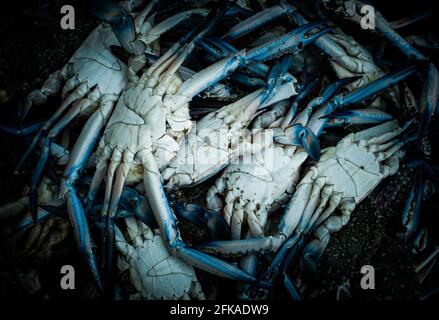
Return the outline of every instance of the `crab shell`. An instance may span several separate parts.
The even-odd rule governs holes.
[[[119,256],[118,264],[121,269],[129,268],[129,272],[131,281],[138,293],[130,296],[131,299],[161,299],[166,300],[189,299],[193,291],[200,288],[193,268],[180,259],[170,255],[164,242],[159,234],[150,231],[147,238],[139,245],[135,245],[133,250],[131,256]],[[197,292],[199,298],[203,298],[205,295],[201,292]]]

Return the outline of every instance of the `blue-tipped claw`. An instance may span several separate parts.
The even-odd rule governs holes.
[[[413,74],[420,70],[421,67],[428,62],[422,61],[410,65],[388,74],[374,81],[367,85],[353,91],[343,96],[343,98],[337,104],[344,107],[362,102],[367,99],[371,97],[379,94],[385,91],[394,86],[408,77]]]
[[[327,22],[325,21],[316,22],[310,23],[295,29],[275,39],[256,48],[249,50],[247,54],[248,59],[255,61],[262,61],[269,60],[288,53],[295,54],[299,52],[307,45],[311,43],[323,35],[331,31],[331,28],[326,28],[320,31],[319,27],[326,26]]]
[[[180,203],[176,203],[174,207],[176,214],[184,218],[194,224],[201,227],[207,226],[210,235],[212,240],[226,240],[230,239],[230,228],[225,220],[220,214],[216,212],[211,210],[207,210],[200,206],[195,204],[188,204],[184,205]]]
[[[131,54],[140,54],[146,50],[146,45],[140,41],[136,41],[136,32],[133,17],[120,5],[108,0],[95,0],[90,2],[90,9],[94,15],[103,21],[107,22],[111,27],[119,42],[124,49]]]
[[[134,215],[151,228],[158,228],[158,226],[152,211],[149,205],[148,201],[146,197],[142,195],[136,190],[128,187],[124,187],[119,204],[122,208],[130,212],[134,213]]]
[[[291,66],[293,61],[293,57],[290,55],[286,55],[279,60],[279,62],[274,65],[270,70],[268,74],[267,80],[267,84],[266,88],[269,93],[273,92],[274,88],[279,86],[281,85],[283,81],[283,77],[288,71]]]
[[[328,122],[326,124],[327,127],[334,127],[346,125],[373,124],[377,124],[392,120],[393,120],[393,116],[387,113],[377,109],[356,109],[354,110],[343,110],[337,111],[331,114],[322,116],[321,119],[328,119]]]
[[[352,77],[348,77],[341,79],[338,80],[332,83],[328,86],[326,87],[321,96],[321,104],[324,104],[342,89],[348,85],[362,78],[361,76],[356,76]]]
[[[313,80],[301,88],[299,93],[296,97],[295,101],[299,103],[300,102],[311,93],[313,89],[315,89],[318,83],[318,79],[313,79]]]
[[[238,38],[243,36],[249,33],[283,15],[293,10],[290,6],[285,6],[282,4],[280,5],[265,9],[253,15],[241,22],[231,28],[223,37],[223,39],[230,40]]]
[[[302,146],[309,155],[313,160],[318,161],[320,158],[321,153],[319,141],[313,131],[306,127],[300,124],[296,124],[284,130],[284,134],[274,136],[274,141],[281,144],[287,145],[291,145]]]

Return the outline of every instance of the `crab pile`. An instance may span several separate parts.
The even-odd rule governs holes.
[[[129,0],[118,4],[108,1],[92,1],[92,10],[102,21],[61,69],[51,74],[40,88],[30,92],[19,111],[24,124],[29,113],[57,97],[61,102],[48,119],[20,128],[2,125],[0,129],[6,133],[23,136],[30,145],[17,165],[16,172],[37,153],[33,175],[21,198],[0,207],[0,219],[13,226],[3,241],[23,248],[13,253],[13,262],[26,266],[16,272],[22,286],[31,294],[41,289],[39,272],[58,248],[69,247],[97,295],[120,299],[215,299],[222,289],[217,280],[224,278],[231,280],[229,288],[239,299],[270,299],[279,291],[296,300],[309,296],[309,279],[319,275],[319,263],[333,235],[347,225],[360,202],[372,197],[384,207],[388,196],[383,186],[403,169],[410,171],[407,183],[409,190],[397,238],[411,246],[420,283],[425,284],[425,298],[437,292],[428,280],[436,272],[438,250],[429,239],[426,226],[420,223],[421,203],[435,191],[437,168],[432,159],[431,134],[439,93],[439,73],[423,50],[430,43],[422,37],[401,36],[398,29],[428,18],[426,13],[391,23],[374,7],[374,28],[364,30],[362,42],[352,36],[363,27],[365,4],[360,1],[321,1],[317,4],[288,1],[195,1],[173,7],[158,0]],[[398,58],[389,62],[386,50]]]

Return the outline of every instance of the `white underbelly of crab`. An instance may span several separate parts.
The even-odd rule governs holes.
[[[258,152],[247,154],[239,159],[239,163],[229,165],[207,193],[207,205],[210,209],[221,212],[232,228],[232,238],[239,239],[241,235],[241,226],[246,221],[253,236],[262,236],[269,213],[278,209],[288,200],[293,191],[298,179],[301,164],[306,160],[307,154],[302,150],[296,153],[296,147],[290,146],[286,147],[274,143]]]
[[[159,232],[151,230],[149,227],[140,222],[136,222],[133,218],[126,218],[128,239],[125,239],[121,232],[117,230],[116,245],[120,253],[118,257],[118,264],[119,270],[123,271],[129,269],[130,280],[137,292],[129,297],[132,299],[188,299],[192,298],[201,299],[205,299],[204,295],[193,268],[182,260],[170,255],[166,245]]]
[[[272,131],[265,132],[258,130],[251,131],[246,128],[257,112],[258,108],[278,102],[282,98],[277,97],[266,101],[263,95],[264,91],[260,89],[244,97],[237,101],[209,114],[198,122],[185,138],[175,158],[170,162],[169,167],[162,171],[163,178],[168,181],[169,185],[179,187],[185,187],[199,183],[217,173],[227,165],[247,153],[255,153],[273,143]],[[287,97],[295,94],[294,84],[286,84],[282,89],[289,90]]]
[[[338,145],[336,149],[331,149],[322,156],[321,163],[317,164],[316,168],[320,174],[325,177],[326,184],[337,186],[337,191],[343,194],[343,197],[349,198],[353,198],[357,204],[363,200],[381,181],[384,174],[380,165],[373,153],[369,152],[365,146],[351,143],[349,139],[345,139]]]
[[[161,96],[154,94],[153,90],[148,88],[140,91],[135,85],[125,91],[119,100],[113,113],[108,123],[102,139],[99,146],[100,153],[105,157],[114,159],[115,155],[123,158],[125,154],[129,154],[128,158],[133,162],[126,178],[128,184],[138,183],[143,177],[144,166],[135,155],[144,150],[152,152],[157,162],[159,169],[167,166],[171,159],[174,158],[179,149],[180,142],[186,131],[190,129],[192,123],[189,119],[189,113],[187,104],[183,104],[180,108],[176,108],[172,110],[164,105],[164,100]],[[170,100],[168,104],[173,103]]]
[[[127,72],[127,66],[114,56],[110,50],[110,45],[118,45],[118,41],[113,32],[110,26],[99,25],[95,30],[86,40],[68,62],[73,64],[74,72],[81,83],[86,81],[90,88],[97,85],[102,95],[106,94],[119,95],[127,83],[126,70]]]

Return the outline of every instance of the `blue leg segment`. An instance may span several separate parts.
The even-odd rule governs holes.
[[[9,134],[15,135],[18,136],[25,136],[31,134],[32,134],[38,131],[44,126],[44,122],[37,122],[20,129],[15,128],[3,125],[0,125],[0,131],[3,131]]]
[[[220,259],[210,256],[194,249],[189,248],[182,245],[179,245],[176,249],[178,255],[184,260],[194,266],[199,267],[204,270],[218,276],[223,277],[226,275],[226,277],[231,279],[247,283],[251,283],[263,288],[268,289],[272,289],[272,285],[265,281],[258,280],[253,276]]]
[[[240,23],[231,28],[223,37],[223,39],[228,40],[236,39],[249,33],[270,22],[279,17],[288,13],[292,10],[289,6],[284,6],[282,2],[282,4],[265,9],[251,16]]]
[[[265,81],[259,78],[265,78],[268,71],[268,67],[261,63],[253,63],[243,69],[253,76],[250,76],[241,72],[235,72],[230,76],[231,80],[241,84],[248,87],[260,87],[265,86]],[[214,61],[216,61],[226,57],[238,51],[238,50],[233,47],[227,43],[218,39],[212,38],[207,39],[200,39],[197,43],[198,47],[199,46],[210,55],[212,56]]]
[[[255,277],[243,271],[231,264],[214,257],[191,248],[188,248],[181,238],[177,225],[177,221],[167,199],[159,173],[154,173],[157,169],[154,157],[151,152],[142,154],[142,162],[149,164],[151,170],[144,170],[144,177],[145,191],[150,202],[153,211],[160,228],[162,236],[168,243],[168,247],[172,253],[186,261],[186,262],[207,272],[214,274],[218,276],[253,284],[269,288],[272,286],[262,281],[258,281]]]
[[[24,163],[35,148],[39,142],[42,136],[45,129],[45,127],[43,127],[35,136],[25,152],[18,162],[18,163],[15,168],[14,173],[14,174],[18,174],[19,170],[20,170]]]
[[[404,80],[411,75],[419,71],[427,62],[423,61],[421,62],[417,62],[393,72],[389,73],[367,85],[353,91],[343,96],[341,101],[335,102],[341,106],[345,107],[362,102],[367,99],[371,97],[379,94],[398,84],[400,82]]]
[[[29,205],[31,214],[35,221],[37,221],[38,201],[38,187],[41,181],[42,175],[48,159],[50,152],[50,141],[47,141],[44,145],[42,149],[42,153],[39,161],[37,165],[33,176],[31,182],[29,197]]]
[[[410,59],[415,60],[426,60],[426,57],[420,52],[414,48],[402,37],[396,32],[394,30],[391,26],[379,12],[376,12],[376,26],[379,32],[381,32],[386,39],[387,39],[398,48],[400,49],[402,53]]]
[[[173,206],[177,215],[182,217],[195,225],[203,227],[206,226],[208,229],[212,240],[226,240],[230,239],[230,227],[222,216],[218,213],[214,211],[205,209],[199,205],[191,204],[187,204],[177,203]]]
[[[320,104],[323,104],[330,100],[334,95],[340,93],[341,90],[346,86],[362,78],[361,76],[356,76],[352,77],[348,77],[341,79],[338,80],[326,87],[321,96],[321,99]]]
[[[377,124],[389,121],[394,119],[392,115],[377,109],[357,109],[353,110],[345,110],[337,111],[331,114],[327,115],[321,117],[321,119],[328,119],[326,126],[329,127],[335,127],[347,125],[360,124]]]
[[[154,66],[159,66],[170,58],[186,45],[193,43],[194,44],[198,42],[202,38],[209,32],[222,16],[223,16],[230,6],[229,2],[220,1],[209,13],[198,26],[194,28],[183,37],[171,47],[160,57],[155,61]],[[189,54],[189,52],[186,53]]]
[[[115,239],[115,228],[114,221],[113,217],[107,215],[102,217],[102,225],[104,226],[102,244],[103,242],[103,257],[104,265],[105,279],[109,282],[105,285],[111,289],[113,284],[112,281],[112,277],[114,257]]]
[[[200,39],[198,42],[199,45],[217,60],[224,58],[238,51],[238,50],[228,43],[226,41],[212,37],[210,37],[204,40]],[[243,69],[248,73],[253,76],[264,78],[266,77],[269,70],[268,66],[260,62],[254,62],[248,65]]]
[[[274,65],[270,70],[268,74],[266,87],[268,92],[272,93],[275,87],[279,87],[283,82],[283,77],[288,71],[292,64],[293,60],[291,55],[286,55],[279,60],[279,62]]]
[[[305,47],[323,35],[331,31],[331,28],[327,27],[327,22],[328,21],[319,21],[304,25],[293,30],[256,48],[250,49],[247,54],[247,59],[254,61],[264,61],[272,59],[288,53],[295,54],[301,51]],[[319,30],[324,27],[326,28]]]
[[[35,225],[35,223],[39,223],[43,221],[52,215],[52,212],[49,211],[44,208],[39,208],[38,212],[37,213],[36,219],[30,215],[26,215],[16,224],[14,228],[14,232],[19,232],[24,231]]]
[[[283,283],[285,288],[292,299],[297,301],[302,300],[301,294],[294,284],[290,279],[288,275],[286,274],[285,273]]]
[[[67,202],[69,217],[72,223],[75,237],[78,244],[80,252],[85,258],[94,278],[95,283],[100,290],[103,289],[94,252],[88,224],[82,204],[72,184],[67,180],[65,180],[64,185],[67,192]]]
[[[433,64],[429,64],[426,71],[426,79],[421,96],[420,105],[420,123],[418,135],[418,144],[424,136],[429,126],[433,116],[435,114],[438,103],[439,89],[439,74],[436,68]]]

